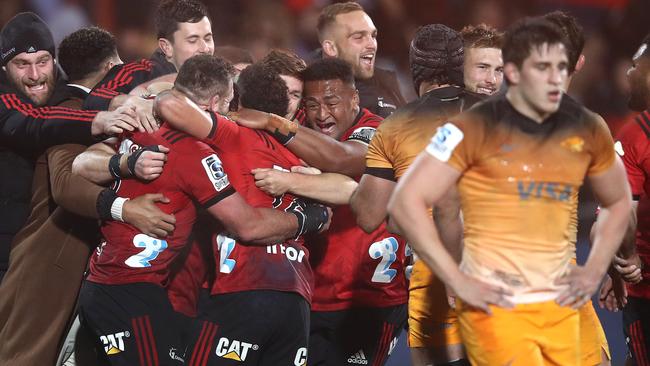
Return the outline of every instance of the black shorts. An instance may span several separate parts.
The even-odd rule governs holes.
[[[650,365],[650,300],[643,298],[633,297],[629,297],[627,305],[623,309],[623,329],[626,340],[627,346],[635,365]]]
[[[106,285],[85,281],[81,290],[79,304],[79,312],[82,325],[88,327],[95,336],[97,352],[100,356],[100,364],[132,366],[183,365],[184,361],[185,346],[182,342],[182,321],[179,313],[174,312],[164,289],[154,284],[140,283],[121,285]]]
[[[198,317],[204,320],[197,329],[194,347],[188,351],[186,365],[195,366],[220,365],[299,366],[306,365],[309,330],[309,303],[301,296],[296,293],[266,290],[255,290],[212,296],[203,308],[203,312]]]
[[[373,365],[383,365],[395,346],[398,338],[408,319],[407,304],[383,308],[355,308],[341,311],[321,312],[312,312],[309,351],[309,366]]]

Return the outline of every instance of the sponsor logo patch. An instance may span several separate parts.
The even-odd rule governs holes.
[[[438,128],[437,133],[432,138],[426,149],[427,152],[436,158],[444,162],[448,161],[457,145],[463,140],[464,136],[463,132],[457,127],[449,122]]]
[[[105,352],[108,355],[113,355],[118,354],[125,351],[124,338],[130,337],[130,331],[122,331],[124,332],[113,333],[115,334],[104,335],[100,336],[100,341],[103,343]]]
[[[220,159],[218,158],[216,154],[213,154],[203,159],[202,160],[202,164],[205,170],[208,177],[214,186],[217,191],[221,191],[229,185],[228,177],[223,169]]]
[[[256,351],[260,348],[257,344],[253,344],[237,340],[230,340],[227,338],[223,337],[218,340],[215,352],[218,357],[229,359],[242,362],[246,360],[250,350]]]

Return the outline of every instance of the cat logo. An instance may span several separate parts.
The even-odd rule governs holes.
[[[131,336],[129,331],[123,331],[125,332],[120,332],[108,335],[104,335],[100,336],[100,340],[104,345],[104,349],[107,355],[114,355],[123,352],[125,349],[124,342],[123,338],[127,338]]]
[[[224,337],[220,338],[216,347],[216,355],[220,357],[237,361],[245,361],[248,354],[249,350],[257,351],[260,347],[256,344],[253,344],[237,340],[230,340]]]

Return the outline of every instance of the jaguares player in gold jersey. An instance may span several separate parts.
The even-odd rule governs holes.
[[[610,356],[608,343],[600,321],[596,313],[592,302],[589,301],[579,309],[580,327],[580,342],[581,366],[605,366],[610,365]],[[578,22],[576,18],[567,13],[559,11],[555,11],[542,16],[547,20],[561,29],[565,36],[568,61],[568,75],[565,85],[565,91],[568,91],[570,83],[574,75],[581,70],[585,63],[585,57],[582,53],[585,43],[585,39],[583,29]],[[576,208],[572,221],[576,226],[578,221]],[[577,238],[575,236],[572,241],[575,246]],[[575,263],[575,247],[574,248],[573,259]],[[565,94],[564,98],[571,98]]]
[[[603,119],[562,94],[568,73],[568,60],[564,35],[556,26],[542,19],[524,19],[513,26],[505,37],[503,51],[504,73],[510,84],[506,94],[488,99],[445,123],[399,182],[389,204],[389,213],[424,262],[455,292],[462,339],[472,365],[580,365],[578,308],[590,300],[617,249],[626,227],[631,205],[629,189],[622,164],[615,155],[611,136]],[[589,181],[603,209],[591,252],[584,266],[571,265],[573,249],[571,241],[577,230],[571,219],[577,205],[578,191],[586,177]],[[427,211],[457,183],[464,219],[464,249],[460,267],[444,247]]]
[[[461,34],[443,25],[426,25],[419,29],[410,45],[410,65],[414,83],[420,98],[397,111],[382,123],[370,144],[366,158],[366,170],[351,201],[358,222],[365,231],[373,231],[386,217],[387,203],[396,183],[421,151],[425,148],[436,129],[451,117],[470,107],[482,97],[466,90],[487,93],[494,92],[500,88],[503,78],[501,48],[502,34],[485,25],[465,27]],[[409,288],[408,344],[411,351],[411,361],[414,366],[434,365],[459,366],[468,364],[464,354],[455,311],[450,308],[443,283],[435,277],[422,261],[416,261],[413,266]],[[434,211],[438,228],[445,228],[441,233],[443,240],[460,255],[462,227],[459,215],[459,203],[455,191],[449,193],[449,198],[437,206]]]

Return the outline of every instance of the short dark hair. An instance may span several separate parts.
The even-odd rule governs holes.
[[[556,44],[563,44],[566,48],[566,40],[561,30],[552,23],[541,18],[525,18],[512,25],[506,33],[504,39],[504,44],[502,50],[504,64],[509,62],[513,63],[519,67],[521,67],[525,59],[530,56],[532,49],[539,47],[545,44],[551,45]]]
[[[259,62],[271,68],[279,74],[282,75],[292,76],[298,79],[302,79],[302,73],[307,67],[305,61],[292,51],[279,49],[273,49]]]
[[[252,55],[248,50],[241,48],[233,46],[228,45],[224,46],[215,47],[214,51],[214,55],[223,58],[227,60],[233,64],[244,63],[250,64],[254,63]]]
[[[499,31],[495,28],[483,23],[476,25],[466,25],[461,31],[461,35],[463,39],[464,48],[496,48],[500,49],[502,47],[503,39],[503,33]]]
[[[188,59],[182,66],[179,71],[175,81],[174,86],[196,102],[207,100],[215,95],[224,96],[228,90],[229,84],[235,73],[234,67],[227,61],[221,58],[211,55],[197,55]]]
[[[266,65],[257,63],[250,66],[243,70],[240,75],[237,82],[240,102],[243,107],[283,116],[287,114],[289,103],[287,86],[285,82],[280,78],[279,74]]]
[[[117,56],[116,39],[111,33],[101,28],[92,26],[78,30],[65,37],[60,44],[58,56],[59,64],[68,77],[68,80],[73,81],[80,80],[97,71],[102,67],[102,63],[109,58]]]
[[[162,0],[155,14],[155,23],[158,38],[164,38],[173,41],[173,33],[178,30],[178,23],[196,23],[200,21],[205,17],[209,18],[208,11],[204,4],[196,0]]]
[[[355,86],[354,75],[351,66],[346,61],[336,58],[325,58],[316,61],[307,67],[302,74],[302,78],[304,82],[330,80],[340,80],[344,83],[354,88]]]
[[[550,13],[545,14],[543,18],[558,27],[564,35],[566,39],[567,53],[569,61],[569,72],[574,73],[579,57],[583,51],[585,43],[585,39],[583,27],[578,22],[576,18],[565,12],[559,11],[555,11]]]
[[[363,7],[359,4],[355,2],[350,1],[348,2],[340,3],[336,3],[329,5],[322,9],[318,19],[317,25],[318,35],[322,42],[323,34],[327,28],[333,24],[336,20],[336,16],[340,14],[344,14],[356,11],[364,11]]]

